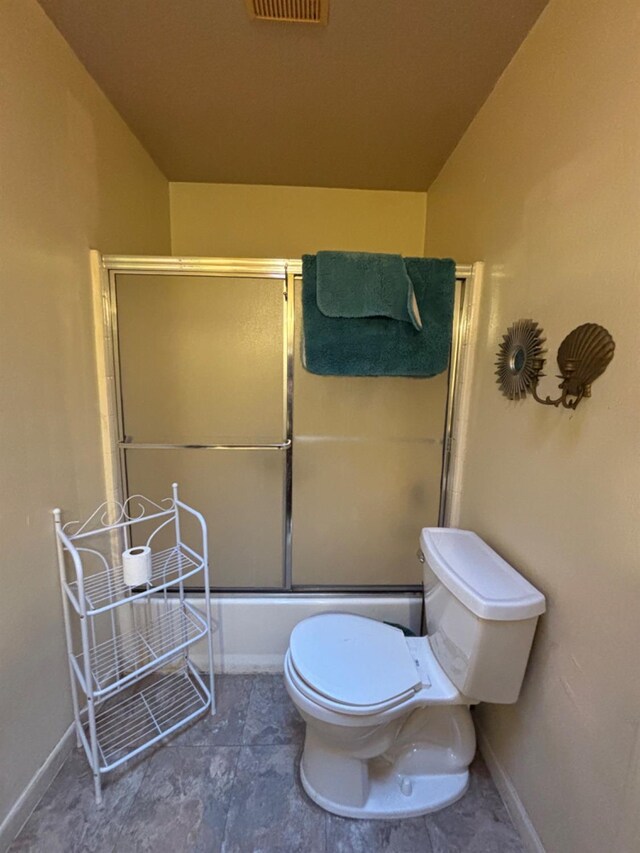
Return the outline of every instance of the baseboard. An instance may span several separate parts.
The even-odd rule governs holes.
[[[476,720],[476,730],[480,751],[487,765],[496,786],[501,796],[514,825],[518,831],[526,848],[529,853],[545,853],[545,849],[534,827],[518,794],[509,777],[497,758],[485,734],[478,725]]]
[[[74,727],[72,723],[20,796],[0,825],[0,853],[6,853],[11,844],[21,830],[56,776],[73,747],[75,740]]]

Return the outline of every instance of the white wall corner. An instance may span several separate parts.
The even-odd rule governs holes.
[[[500,763],[485,734],[476,719],[476,729],[479,748],[511,819],[523,842],[525,849],[530,853],[546,853],[544,846],[510,778]]]
[[[110,314],[111,310],[109,275],[99,251],[90,249],[90,260],[94,330],[94,340],[96,363],[96,378],[98,390],[104,489],[106,501],[120,502],[123,500],[120,484],[118,441],[118,425],[115,381],[114,346]],[[111,544],[113,561],[121,554],[121,541],[116,531],[113,531]]]
[[[72,749],[75,741],[74,724],[71,724],[58,743],[24,790],[7,815],[0,826],[0,853],[5,853],[21,830],[40,801],[64,763]]]
[[[473,264],[472,274],[466,285],[464,312],[462,320],[456,393],[454,404],[453,429],[451,439],[451,452],[449,482],[449,493],[447,497],[447,508],[445,524],[451,527],[458,527],[460,523],[461,500],[467,447],[467,439],[470,420],[470,404],[472,393],[472,384],[478,344],[478,328],[484,270],[484,263],[480,261]]]

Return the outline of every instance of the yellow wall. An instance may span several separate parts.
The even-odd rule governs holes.
[[[234,257],[295,257],[325,249],[402,253],[406,255],[423,255],[426,208],[426,193],[385,191],[219,184],[170,183],[172,250],[174,255]]]
[[[93,338],[89,248],[122,253],[169,253],[168,184],[34,0],[4,0],[0,5],[0,87],[2,91],[0,229],[1,357],[0,408],[2,508],[0,524],[2,547],[2,593],[0,597],[0,822],[70,724],[71,714],[51,510],[57,504],[74,517],[90,510],[103,496]]]
[[[463,259],[485,259],[486,269],[471,402],[467,460],[463,473],[461,524],[479,532],[548,596],[548,613],[541,622],[523,695],[516,706],[482,706],[478,714],[491,746],[518,793],[548,853],[636,853],[640,848],[640,680],[637,673],[640,644],[640,444],[638,330],[640,315],[640,109],[639,14],[637,0],[552,0],[430,190],[427,251]],[[618,345],[613,363],[575,413],[527,402],[511,403],[499,395],[493,372],[494,354],[507,325],[521,317],[533,317],[545,327],[550,357],[543,389],[548,394],[556,388],[554,356],[561,339],[576,325],[590,320],[610,329]]]

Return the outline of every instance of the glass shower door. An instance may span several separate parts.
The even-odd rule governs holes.
[[[117,360],[122,465],[125,494],[143,493],[155,499],[168,495],[172,481],[178,482],[184,500],[202,509],[209,524],[212,587],[227,590],[408,589],[421,583],[421,568],[416,558],[421,527],[438,524],[448,383],[447,374],[432,378],[316,376],[305,371],[301,359],[301,276],[287,273],[284,262],[251,262],[265,267],[228,276],[228,263],[206,260],[198,276],[172,270],[154,274],[146,270],[115,271],[110,278]],[[199,259],[184,261],[197,269]]]
[[[416,585],[422,582],[421,567],[416,558],[421,527],[438,524],[443,436],[447,394],[447,373],[431,378],[317,376],[307,372],[301,364],[300,278],[295,283],[296,301],[294,392],[293,500],[293,583],[300,589],[315,587],[379,587]]]
[[[179,482],[182,499],[203,511],[209,530],[213,588],[282,588],[283,581],[286,433],[286,365],[283,355],[286,338],[286,308],[283,279],[159,274],[116,274],[113,294],[117,307],[117,332],[125,486],[128,495],[140,493],[156,499],[170,494],[171,482]]]

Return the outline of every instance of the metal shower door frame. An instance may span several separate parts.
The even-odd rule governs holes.
[[[106,480],[118,500],[128,495],[127,481],[126,450],[175,449],[233,452],[267,451],[284,452],[283,493],[283,562],[282,587],[265,589],[252,587],[224,588],[223,592],[334,592],[417,592],[419,585],[334,585],[296,588],[292,575],[293,442],[294,338],[295,331],[294,280],[302,275],[302,262],[298,259],[203,258],[102,255],[92,250],[92,263],[94,283],[94,317],[96,322],[98,369],[104,368],[105,377],[99,377]],[[124,431],[124,417],[119,354],[116,279],[118,275],[183,275],[216,278],[250,278],[282,281],[283,290],[283,441],[264,445],[135,443],[128,441]],[[456,289],[443,444],[443,456],[438,524],[444,526],[446,522],[448,479],[451,460],[453,427],[462,335],[466,332],[464,320],[466,290],[473,273],[471,264],[456,267]]]

